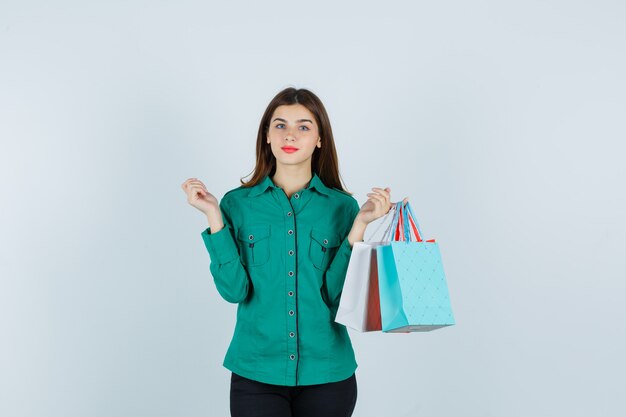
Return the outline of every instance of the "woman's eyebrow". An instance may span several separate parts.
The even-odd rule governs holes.
[[[308,119],[298,119],[300,120],[296,120],[296,122],[307,122],[312,123],[312,121]],[[277,121],[288,122],[284,119],[280,118],[275,118],[273,121],[273,122],[279,120]]]

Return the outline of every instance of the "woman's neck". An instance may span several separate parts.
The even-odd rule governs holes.
[[[283,189],[289,199],[293,193],[306,187],[310,182],[312,178],[312,174],[310,169],[306,170],[293,170],[290,172],[278,169],[272,178],[275,185],[276,185]]]

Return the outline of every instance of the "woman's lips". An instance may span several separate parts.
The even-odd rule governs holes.
[[[284,148],[280,148],[285,152],[288,153],[292,153],[298,150],[297,148],[283,147]]]

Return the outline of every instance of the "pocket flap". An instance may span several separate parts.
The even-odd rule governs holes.
[[[335,232],[330,232],[319,229],[311,229],[311,237],[321,245],[325,247],[334,247],[340,245],[342,240],[339,234]]]
[[[242,226],[238,231],[238,239],[242,241],[253,243],[264,239],[270,236],[270,224],[258,224],[254,225]]]

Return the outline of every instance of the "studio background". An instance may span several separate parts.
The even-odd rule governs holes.
[[[619,1],[491,1],[317,2],[3,1],[0,5],[0,170],[1,175],[0,292],[0,415],[7,417],[191,417],[228,415],[230,372],[221,365],[234,328],[236,307],[217,294],[200,232],[208,226],[205,216],[188,204],[180,185],[189,177],[199,177],[219,199],[253,171],[257,127],[268,100],[285,87],[309,88],[323,100],[330,115],[344,183],[362,205],[371,187],[390,187],[393,202],[408,196],[425,236],[439,241],[457,325],[427,333],[395,334],[350,333],[357,356],[358,397],[354,416],[504,417],[527,416],[624,416],[626,286],[624,152],[626,6]]]

